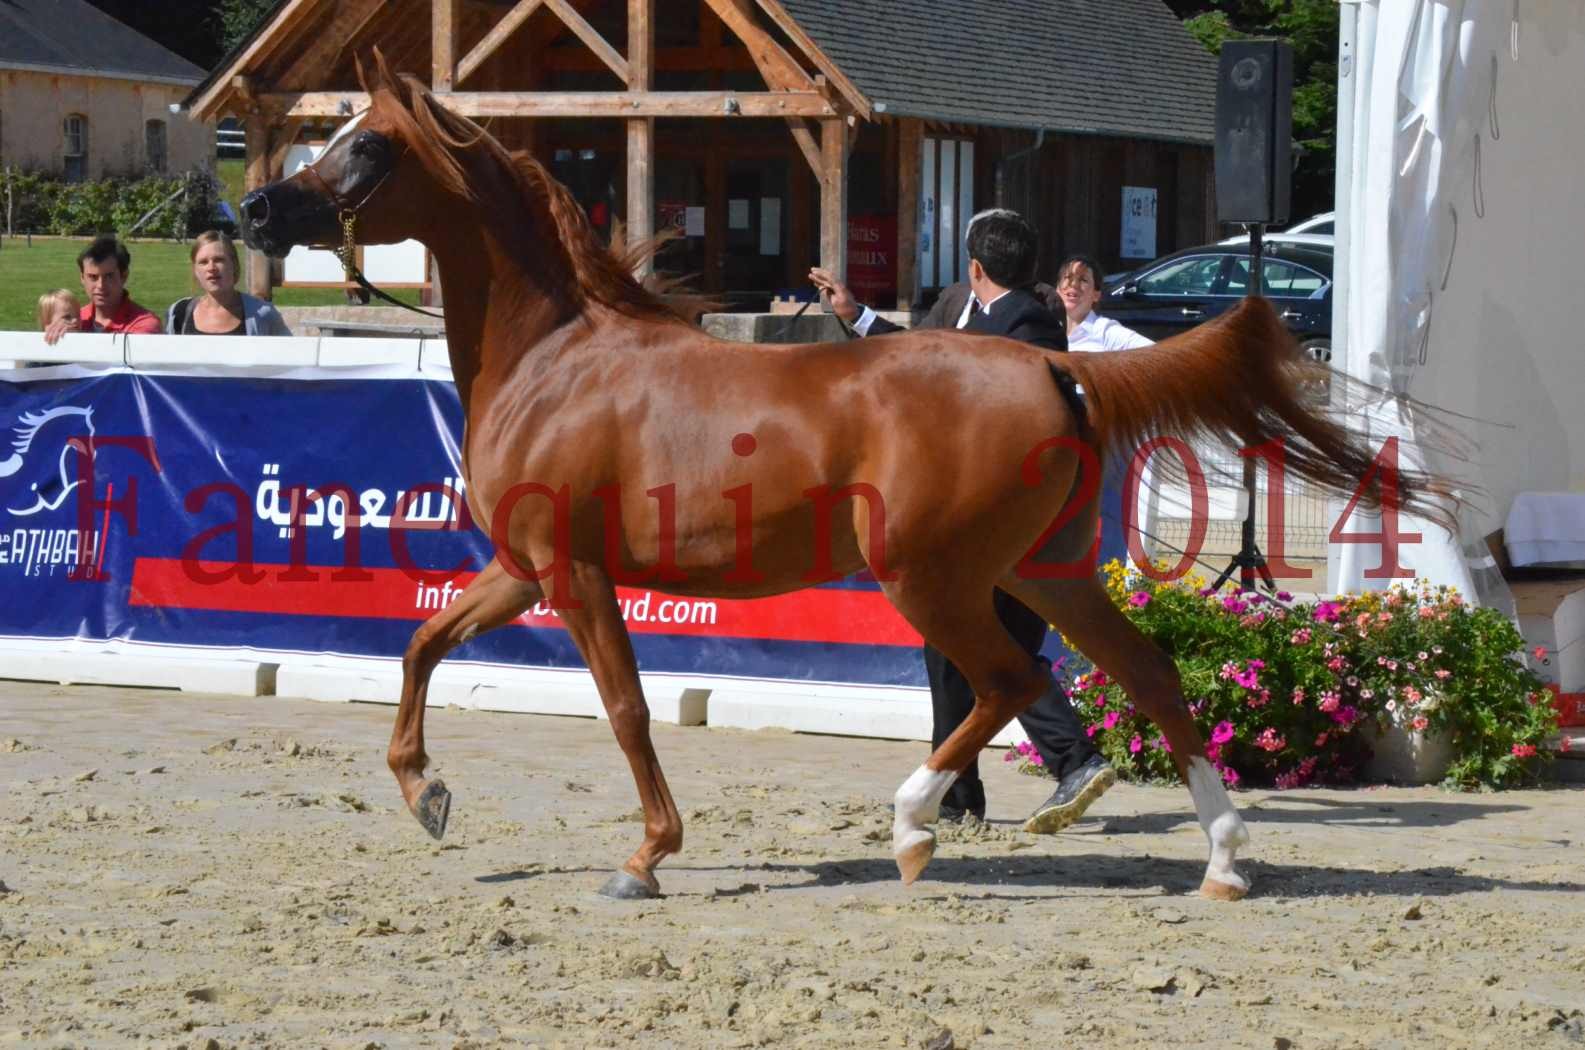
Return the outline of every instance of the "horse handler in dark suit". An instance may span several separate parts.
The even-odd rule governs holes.
[[[968,225],[969,281],[947,287],[918,327],[952,327],[1017,339],[1060,352],[1067,350],[1061,303],[1048,286],[1043,301],[1033,281],[1039,248],[1034,229],[1016,212],[1000,209],[975,214]],[[1047,694],[1020,715],[1018,720],[1058,785],[1051,795],[1024,823],[1026,832],[1055,833],[1079,818],[1114,782],[1116,772],[1094,749],[1069,700]],[[939,651],[926,644],[924,654],[933,707],[932,748],[939,747],[968,716],[974,705],[973,691],[960,671]],[[863,337],[902,330],[856,302],[848,288],[831,273],[817,268],[810,272],[812,283],[829,296],[832,310]],[[1002,624],[1031,657],[1037,659],[1048,629],[1045,620],[999,588],[994,593],[995,609]],[[961,820],[967,812],[983,820],[987,800],[976,761],[963,771],[942,801],[940,820]]]

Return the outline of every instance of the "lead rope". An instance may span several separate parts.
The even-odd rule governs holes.
[[[342,245],[333,252],[342,263],[345,279],[356,284],[363,290],[372,296],[397,307],[426,316],[443,320],[445,315],[405,303],[372,285],[356,265],[355,211],[343,209],[338,217],[343,233]]]

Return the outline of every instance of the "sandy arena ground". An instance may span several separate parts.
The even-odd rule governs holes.
[[[637,904],[606,901],[593,892],[639,840],[634,786],[606,725],[590,720],[431,710],[428,748],[456,796],[448,840],[435,845],[405,811],[382,759],[394,708],[0,682],[0,1047],[803,1047],[1348,1048],[1568,1047],[1585,1043],[1585,804],[1579,788],[1467,797],[1430,790],[1243,792],[1235,796],[1251,825],[1256,896],[1236,905],[1195,898],[1206,851],[1184,791],[1118,786],[1073,830],[1051,839],[1022,835],[1016,823],[1049,786],[987,757],[990,823],[948,833],[925,880],[905,890],[889,857],[887,800],[925,753],[922,744],[656,726],[657,745],[687,823],[687,850],[661,870],[665,899]]]

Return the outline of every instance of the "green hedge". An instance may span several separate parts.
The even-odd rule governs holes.
[[[113,231],[122,236],[185,238],[212,227],[221,186],[211,173],[197,169],[175,176],[117,177],[69,183],[55,175],[8,170],[0,171],[0,223],[5,220],[8,199],[10,204],[10,234],[26,233],[83,236]],[[134,231],[133,226],[156,206],[159,210]]]

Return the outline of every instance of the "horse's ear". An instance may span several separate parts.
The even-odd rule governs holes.
[[[356,52],[353,53],[354,64],[357,81],[363,93],[369,95],[370,91],[362,59]]]
[[[375,88],[389,90],[399,99],[403,98],[399,80],[392,72],[380,48],[376,45],[372,50],[376,77]]]

